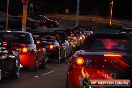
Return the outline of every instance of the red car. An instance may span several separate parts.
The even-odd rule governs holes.
[[[47,49],[41,48],[41,47],[37,45],[37,41],[34,40],[31,33],[27,32],[9,31],[2,31],[1,33],[0,31],[0,36],[3,41],[2,42],[3,45],[10,50],[17,50],[19,53],[20,63],[22,67],[28,67],[34,69],[32,70],[37,70],[39,66],[41,66],[45,67],[46,50]]]
[[[105,86],[99,86],[89,87],[89,83],[90,84],[92,80],[105,80],[122,79],[126,79],[130,81],[132,80],[132,45],[131,47],[132,41],[131,37],[127,36],[129,35],[121,34],[111,34],[95,33],[97,34],[93,34],[86,38],[81,48],[81,50],[76,51],[75,54],[72,55],[69,60],[67,77],[66,86],[66,88],[108,88]],[[116,88],[114,87],[109,87],[112,88]],[[118,88],[120,88],[119,86]],[[123,88],[122,86],[121,88]]]

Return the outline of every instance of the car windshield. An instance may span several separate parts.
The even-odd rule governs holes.
[[[97,38],[99,39],[92,40],[87,42],[87,45],[83,46],[86,47],[83,49],[88,50],[128,50],[132,51],[132,46],[131,48],[132,41],[128,40],[128,39],[114,38]]]
[[[16,33],[8,32],[4,32],[2,33],[1,31],[0,36],[2,41],[7,42],[13,42],[18,43],[31,44],[33,41],[32,42],[28,34],[22,33]]]

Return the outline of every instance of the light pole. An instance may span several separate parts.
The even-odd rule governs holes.
[[[77,0],[77,4],[76,17],[76,28],[79,24],[79,14],[80,10],[79,12],[80,4],[80,0]]]
[[[112,0],[110,0],[110,14],[109,23],[110,27],[112,25],[112,21],[113,11],[113,5],[114,1]]]
[[[7,13],[6,17],[7,15],[6,20],[6,31],[8,29],[8,25],[9,13],[9,0],[7,0]]]
[[[29,1],[30,0],[22,0],[23,6],[23,10],[22,23],[22,31],[26,32],[26,26],[27,14],[27,9]]]

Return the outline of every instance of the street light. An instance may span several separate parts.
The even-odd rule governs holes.
[[[76,28],[79,24],[79,14],[80,10],[79,12],[80,4],[80,0],[77,0],[77,4],[76,17]]]
[[[109,25],[111,26],[112,25],[112,21],[113,11],[113,5],[114,1],[112,0],[110,2],[110,16]]]

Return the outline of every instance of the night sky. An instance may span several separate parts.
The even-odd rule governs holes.
[[[38,14],[55,13],[65,13],[65,9],[70,9],[70,14],[75,14],[76,12],[76,1],[78,0],[32,0],[31,3],[33,3],[34,7],[34,14]],[[83,15],[95,15],[108,16],[109,14],[109,6],[110,0],[80,0],[80,14]],[[132,15],[131,10],[132,12],[132,0],[114,0],[113,15],[113,17],[117,18],[126,19],[132,19]],[[10,0],[10,9],[9,13],[15,15],[21,14],[22,12],[22,5],[21,0]],[[6,0],[0,0],[0,11],[2,11],[6,12]]]

